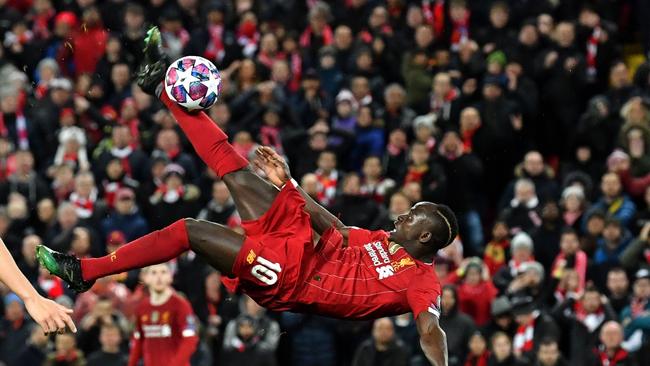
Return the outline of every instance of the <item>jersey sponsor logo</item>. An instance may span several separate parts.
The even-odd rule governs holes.
[[[394,255],[398,250],[402,248],[402,246],[394,242],[390,242],[389,247],[389,251],[390,255]]]
[[[144,338],[168,338],[172,336],[172,331],[170,325],[166,324],[162,325],[156,324],[149,325],[143,325],[142,328],[144,334]]]
[[[281,267],[279,263],[270,262],[270,261],[261,256],[257,256],[257,262],[259,263],[252,267],[251,271],[252,275],[265,284],[270,286],[275,284],[278,280],[278,275],[281,271]]]
[[[385,266],[377,267],[375,268],[379,276],[380,280],[394,275],[394,270],[392,266],[391,265],[387,265]]]
[[[397,261],[393,261],[391,264],[394,270],[397,271],[409,266],[415,265],[415,263],[413,259],[409,257],[405,257]]]
[[[251,249],[248,254],[246,260],[248,264],[252,264],[255,260],[256,259],[256,255],[254,251]]]

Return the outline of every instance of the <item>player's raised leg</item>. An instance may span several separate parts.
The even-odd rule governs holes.
[[[166,262],[186,251],[191,249],[203,258],[213,267],[226,275],[230,275],[236,257],[245,239],[243,235],[237,233],[224,226],[206,221],[190,219],[182,219],[165,228],[152,232],[121,247],[111,254],[102,257],[78,259],[74,256],[53,251],[43,246],[38,246],[36,254],[41,264],[53,274],[63,279],[77,292],[82,292],[90,289],[97,278],[155,264]]]
[[[163,90],[162,82],[168,65],[168,61],[161,48],[161,37],[158,29],[154,27],[150,29],[145,40],[144,57],[137,79],[138,85],[147,93],[158,96],[171,112],[203,161],[225,181],[232,195],[239,213],[244,220],[256,219],[265,213],[271,205],[278,192],[276,188],[250,170],[248,160],[238,154],[229,143],[227,135],[203,112],[190,113],[171,100]]]

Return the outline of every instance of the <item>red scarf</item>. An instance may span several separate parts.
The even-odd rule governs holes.
[[[122,183],[118,181],[112,182],[108,181],[104,181],[103,185],[104,189],[104,199],[109,208],[113,208],[115,203],[116,194],[119,189],[123,187]]]
[[[451,47],[451,51],[458,51],[461,44],[465,43],[469,38],[469,30],[470,14],[469,10],[467,10],[465,18],[458,20],[452,20],[452,31],[450,39]]]
[[[56,13],[54,9],[48,9],[46,12],[42,13],[35,14],[33,18],[33,23],[32,30],[35,37],[42,39],[48,39],[51,33],[49,29],[49,22]]]
[[[243,49],[242,51],[244,55],[248,57],[252,57],[257,50],[257,47],[260,36],[260,34],[257,29],[257,26],[252,22],[247,21],[241,24],[237,32],[237,42]]]
[[[646,299],[642,300],[636,297],[634,298],[633,298],[630,304],[632,318],[635,318],[641,315],[645,312],[646,304],[647,306],[648,300]]]
[[[602,28],[598,24],[593,30],[588,40],[587,39],[586,51],[587,75],[592,81],[595,77],[597,72],[597,61],[596,59],[598,51],[598,46],[599,40],[602,34]]]
[[[317,194],[318,201],[326,206],[330,205],[333,201],[336,194],[336,190],[338,182],[338,171],[332,171],[329,175],[325,175],[322,170],[318,169],[315,174],[319,182],[319,190]]]
[[[421,183],[424,176],[429,170],[428,164],[424,164],[421,166],[410,165],[408,168],[407,173],[404,180],[404,184],[412,182],[416,182]]]
[[[445,21],[444,17],[445,11],[444,12],[445,0],[423,0],[421,8],[425,19],[426,23],[433,27],[435,37],[441,36],[444,31],[444,25]]]
[[[69,198],[71,203],[73,204],[76,210],[78,217],[82,219],[90,218],[94,212],[94,205],[97,199],[96,195],[96,191],[93,190],[88,198],[81,197],[75,192],[72,193]]]
[[[526,352],[532,351],[533,349],[534,328],[536,319],[534,317],[529,323],[524,325],[520,325],[517,329],[517,331],[513,339],[513,350],[516,355],[520,355]]]
[[[573,269],[577,272],[580,279],[580,283],[577,292],[581,292],[585,285],[586,280],[587,260],[587,255],[581,250],[575,253],[575,263]],[[559,279],[563,276],[564,271],[566,268],[566,264],[562,265],[564,263],[566,263],[566,257],[564,252],[560,252],[555,259],[553,263],[551,273],[554,278]]]
[[[471,354],[469,355],[464,365],[467,366],[486,366],[488,365],[489,353],[487,350],[480,355],[478,356]]]
[[[225,48],[222,40],[224,31],[224,27],[223,24],[212,24],[208,26],[209,39],[208,44],[204,53],[204,57],[211,60],[215,60],[218,64],[222,61],[225,55]]]
[[[478,129],[479,128],[474,128],[476,129],[468,130],[462,132],[462,138],[464,150],[466,152],[472,152],[473,146],[473,137]]]
[[[291,78],[289,82],[288,87],[291,92],[296,92],[299,90],[301,81],[302,73],[302,60],[299,52],[293,52],[289,57],[290,68],[291,72]]]
[[[576,320],[583,324],[591,333],[605,320],[605,316],[603,307],[601,306],[593,313],[587,313],[584,309],[582,301],[576,301],[573,308]],[[589,315],[592,318],[588,319]]]
[[[620,348],[615,352],[614,356],[610,359],[605,349],[601,346],[597,350],[600,361],[600,365],[605,366],[616,366],[619,361],[623,361],[627,358],[628,354],[624,349]]]
[[[484,253],[484,262],[488,268],[490,272],[490,274],[494,274],[505,265],[506,261],[506,250],[509,248],[510,244],[509,240],[505,239],[497,242],[493,241],[489,242],[486,247]]]
[[[308,49],[311,45],[311,39],[313,31],[310,25],[305,30],[300,37],[299,42],[300,46]],[[323,46],[327,46],[333,43],[333,31],[329,25],[325,25],[322,32],[321,36],[323,40]]]
[[[27,126],[27,122],[25,117],[21,110],[17,110],[15,113],[15,119],[17,138],[17,148],[21,150],[28,150],[30,146],[29,145],[28,133]],[[0,135],[4,137],[8,137],[9,132],[7,127],[5,123],[5,114],[0,112]]]

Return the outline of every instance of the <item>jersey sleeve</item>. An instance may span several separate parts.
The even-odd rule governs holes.
[[[386,239],[388,236],[385,231],[371,231],[355,227],[350,227],[349,231],[348,240],[348,246],[352,247],[355,246],[361,246],[373,241]]]
[[[434,315],[439,318],[441,313],[441,287],[439,281],[431,269],[431,273],[423,274],[414,277],[407,291],[407,301],[413,313],[414,319],[418,318],[419,314],[426,311]]]
[[[197,347],[199,339],[198,334],[198,321],[188,301],[179,298],[176,321],[177,330],[181,338],[178,348],[175,352],[174,356],[169,365],[184,365],[188,364]]]

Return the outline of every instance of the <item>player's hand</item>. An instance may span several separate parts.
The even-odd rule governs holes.
[[[291,179],[289,168],[284,158],[282,157],[270,147],[266,146],[261,146],[256,149],[256,154],[258,159],[254,160],[254,164],[259,168],[264,171],[269,180],[278,187],[282,186]]]
[[[64,332],[67,328],[76,333],[77,329],[74,323],[70,317],[73,311],[53,301],[40,296],[25,301],[25,306],[29,314],[39,326],[43,329],[46,334],[58,332]]]

